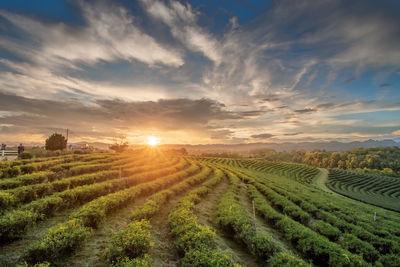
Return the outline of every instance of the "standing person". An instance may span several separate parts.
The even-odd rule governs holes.
[[[22,142],[18,147],[18,155],[22,154],[24,151],[24,145],[23,147]]]
[[[6,144],[2,143],[4,144],[1,144],[1,155],[4,156],[6,147]]]

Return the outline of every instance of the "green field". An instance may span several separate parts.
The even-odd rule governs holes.
[[[330,189],[343,195],[368,203],[396,211],[400,211],[400,178],[369,174],[337,169],[331,169],[329,172],[329,179],[327,185]]]
[[[0,184],[0,266],[140,266],[400,266],[400,213],[377,207],[333,193],[325,192],[313,184],[314,178],[321,174],[319,169],[305,165],[250,159],[183,157],[165,155],[155,148],[128,154],[94,154],[72,155],[1,163]],[[328,179],[329,188],[344,195],[348,192],[357,192],[364,195],[384,196],[382,202],[391,203],[389,199],[398,197],[398,183],[375,181],[372,176],[371,181],[363,183],[349,175],[344,176],[337,175]],[[378,216],[374,222],[374,211]]]

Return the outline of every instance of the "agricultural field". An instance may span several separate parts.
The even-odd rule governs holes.
[[[166,155],[156,148],[150,148],[132,153],[112,154],[104,153],[80,154],[0,163],[0,266],[400,266],[400,213],[377,207],[333,193],[325,192],[313,184],[315,177],[320,175],[321,169],[300,164],[271,162],[265,160],[178,156]],[[376,190],[348,186],[343,189],[349,191],[358,188],[367,194],[383,195],[394,198],[398,195],[398,184],[375,183],[371,180],[370,184],[376,184]],[[327,185],[333,188],[333,180]]]
[[[385,208],[400,212],[400,178],[396,177],[390,177],[381,175],[377,175],[337,169],[329,169],[329,176],[327,186],[332,190],[343,195],[368,203]]]

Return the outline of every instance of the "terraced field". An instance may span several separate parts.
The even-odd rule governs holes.
[[[71,155],[52,158],[2,163],[0,185],[0,266],[134,266],[372,266],[400,266],[400,214],[340,196],[327,193],[310,184],[319,171],[315,168],[297,164],[275,163],[258,160],[240,160],[216,158],[176,157],[164,155],[154,147],[139,152],[118,155],[110,154]],[[376,210],[378,219],[373,221],[373,214]]]
[[[400,178],[369,174],[337,169],[329,169],[329,176],[327,186],[332,190],[343,195],[368,203],[378,206],[396,211],[400,211]]]

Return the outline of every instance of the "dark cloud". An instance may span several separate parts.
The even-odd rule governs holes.
[[[314,107],[313,109],[318,110],[327,110],[336,106],[336,104],[334,103],[322,103],[324,104],[319,104]]]
[[[387,83],[383,83],[378,86],[383,87],[388,87],[392,85],[393,84]]]
[[[0,92],[0,110],[3,114],[0,118],[0,125],[7,125],[1,127],[1,133],[5,134],[13,131],[46,134],[67,128],[71,129],[78,135],[96,137],[107,137],[114,136],[119,130],[128,131],[141,130],[149,128],[163,130],[177,130],[188,129],[208,132],[210,129],[206,128],[208,123],[213,120],[217,121],[244,118],[243,116],[227,111],[222,103],[208,99],[161,99],[157,101],[129,102],[118,99],[106,100],[96,100],[94,104],[84,104],[75,100],[56,101],[52,100],[31,99],[20,96],[6,94]]]
[[[251,135],[251,138],[260,139],[267,139],[273,137],[274,135],[266,133],[262,133],[264,134]]]
[[[350,78],[349,78],[342,82],[345,84],[348,84],[355,80],[355,79],[356,78],[352,77]]]
[[[262,114],[266,113],[266,111],[258,110],[255,110],[251,111],[246,111],[238,112],[237,114],[241,117],[250,117],[264,115]]]
[[[305,133],[303,132],[297,132],[293,133],[288,133],[282,134],[285,136],[294,136],[299,135]]]
[[[284,109],[289,107],[285,105],[281,106],[280,106],[275,109]]]
[[[296,113],[301,113],[299,114],[308,113],[314,112],[317,110],[310,108],[307,108],[303,109],[295,110]]]
[[[268,94],[266,95],[262,95],[258,97],[262,99],[262,101],[269,102],[273,102],[281,100],[282,96],[277,94]]]

